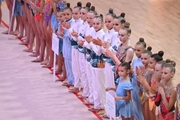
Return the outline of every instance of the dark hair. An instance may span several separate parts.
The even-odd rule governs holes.
[[[119,15],[121,16],[117,16],[114,18],[119,20],[121,24],[126,23],[125,17],[125,13],[123,12]]]
[[[64,10],[70,10],[72,13],[72,10],[70,6],[70,3],[67,3],[66,9],[65,7]]]
[[[100,18],[103,23],[103,15],[101,14],[97,15],[93,18]]]
[[[76,4],[78,5],[73,8],[78,8],[80,10],[82,8],[82,4],[83,3],[79,2]]]
[[[85,7],[82,7],[82,8],[87,10],[88,13],[90,11],[91,3],[89,2],[87,2]]]
[[[111,7],[106,15],[110,15],[113,19],[114,17],[115,19],[116,15]]]
[[[139,41],[135,44],[138,45],[143,45],[144,48],[146,48],[146,44],[144,40],[144,38],[139,38]]]
[[[152,54],[151,49],[152,51],[152,47],[150,46],[148,46],[146,50],[143,51],[143,53],[146,53],[151,56]]]
[[[97,15],[97,11],[96,13],[95,8],[94,6],[91,6],[89,13],[94,13],[92,14]]]
[[[172,60],[168,59],[166,59],[165,62],[171,64],[175,67],[176,66],[176,62]]]
[[[125,67],[126,70],[130,70],[131,68],[131,62],[124,62],[122,63],[118,66]]]
[[[165,62],[165,65],[164,63],[163,68],[166,67],[170,68],[171,72],[174,72],[175,74],[176,70],[175,68],[176,64],[174,61],[173,61],[169,59],[168,58]]]
[[[151,58],[155,58],[153,59],[157,62],[164,60],[163,59],[164,52],[163,51],[159,51],[159,52],[151,55]]]
[[[129,28],[123,27],[120,29],[125,30],[126,30],[128,34],[131,34],[131,29]]]
[[[130,23],[126,21],[124,25],[125,28],[130,28]]]

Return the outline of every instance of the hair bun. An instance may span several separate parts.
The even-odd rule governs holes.
[[[126,63],[130,64],[128,65],[131,65],[132,61],[130,61]]]
[[[169,64],[172,64],[174,68],[176,65],[177,64],[173,61],[169,59],[165,59],[167,60],[165,62]]]
[[[163,57],[164,53],[163,51],[159,51],[158,54],[159,56]]]
[[[176,62],[175,61],[171,61],[171,64],[175,67],[176,66]]]
[[[100,14],[101,17],[104,17],[102,16],[104,15]]]
[[[67,3],[67,7],[70,8],[70,3]]]
[[[80,2],[78,2],[77,5],[78,7],[82,7],[82,3]]]
[[[126,18],[125,17],[125,13],[123,11],[120,15],[120,17]]]
[[[139,42],[144,42],[144,38],[139,38]]]
[[[112,8],[110,8],[109,11],[110,14],[113,14],[114,13]]]
[[[166,63],[170,63],[172,61],[170,59],[166,59],[165,61]]]
[[[124,28],[125,27],[126,28],[130,28],[130,23],[129,22],[125,22]]]
[[[95,6],[91,6],[90,10],[91,8],[91,11],[95,11]]]
[[[90,8],[91,6],[91,4],[92,3],[88,2],[85,4],[87,5],[85,6]]]
[[[149,45],[147,48],[148,51],[151,51],[152,49],[151,45],[150,47]]]

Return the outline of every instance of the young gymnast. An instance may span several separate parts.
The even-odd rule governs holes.
[[[62,25],[65,19],[64,17],[64,13],[63,10],[59,10],[58,12],[57,10],[57,14],[58,28],[58,36],[60,41],[59,42],[59,54],[57,58],[58,68],[59,69],[61,69],[63,74],[60,78],[59,80],[65,80],[66,78],[66,72],[65,68],[63,55],[62,52],[63,43],[64,29],[63,30]]]
[[[35,0],[35,3],[30,0],[25,0],[27,3],[31,5],[31,6],[34,10],[34,17],[36,26],[38,33],[38,35],[40,39],[40,40],[39,42],[37,38],[36,40],[37,44],[35,45],[39,48],[38,49],[40,48],[40,55],[34,60],[31,61],[34,62],[42,62],[44,60],[44,56],[45,42],[45,35],[43,34],[44,32],[42,24],[43,26],[43,14],[42,14],[45,4],[46,3],[42,0]]]
[[[105,25],[107,29],[107,30],[104,36],[102,41],[103,41],[102,45],[99,46],[102,46],[102,49],[104,49],[104,52],[107,46],[107,44],[108,44],[112,46],[114,46],[119,40],[113,38],[115,33],[114,29],[113,28],[113,21],[116,16],[114,13],[112,8],[110,8],[108,13],[106,14],[105,19]],[[113,78],[114,74],[113,73],[111,64],[109,64],[108,61],[107,63],[105,58],[107,57],[103,57],[103,58],[105,61],[105,83],[106,87],[115,87],[114,80],[114,76]],[[106,114],[105,113],[106,112],[104,110],[97,113],[100,115]],[[109,92],[113,97],[115,94],[115,92],[113,91],[109,91]],[[103,44],[106,44],[104,47],[103,46]]]
[[[86,72],[88,83],[88,87],[84,88],[85,89],[89,91],[89,94],[88,99],[85,100],[84,104],[89,105],[90,105],[94,104],[93,93],[92,78],[92,72],[93,68],[90,63],[90,60],[89,62],[91,48],[89,43],[88,40],[91,37],[89,36],[94,36],[95,31],[93,25],[93,20],[94,18],[97,14],[95,10],[95,7],[93,6],[91,6],[91,8],[89,12],[87,13],[87,17],[86,21],[87,21],[89,25],[85,33],[85,35],[84,40],[82,40],[78,41],[78,43],[79,45],[84,47],[85,49],[85,53],[86,63],[85,61],[86,65],[85,64],[86,68]]]
[[[43,62],[41,62],[41,65],[45,65],[49,63],[49,57],[50,51],[49,53],[50,50],[49,49],[51,48],[49,42],[50,44],[51,38],[52,40],[51,35],[51,31],[49,30],[50,26],[51,14],[48,13],[51,12],[50,5],[51,7],[51,1],[50,0],[46,0],[44,10],[43,9],[44,17],[43,24],[44,32],[46,39],[45,38],[46,42],[45,40],[46,44],[46,48],[45,51],[46,49],[46,54],[45,58]]]
[[[103,59],[100,57],[102,54],[102,48],[98,45],[94,44],[94,41],[100,39],[98,40],[103,40],[104,33],[103,28],[103,17],[101,13],[100,15],[96,15],[93,20],[93,25],[95,32],[94,36],[90,36],[92,37],[89,44],[92,49],[91,53],[89,54],[93,55],[90,57],[92,58],[91,62],[92,68],[93,66],[92,73],[92,81],[93,91],[94,105],[93,107],[88,109],[90,111],[99,112],[99,111],[104,109],[105,105],[105,80],[104,67],[103,69],[100,65],[99,67],[98,61],[100,61]]]
[[[129,75],[131,70],[131,66],[130,63],[124,62],[120,64],[118,68],[118,73],[120,77],[116,80],[117,86],[117,88],[107,88],[106,91],[112,90],[116,91],[116,95],[115,99],[116,103],[116,117],[121,117],[122,119],[123,120],[133,120],[134,118],[134,107],[131,96],[133,87],[130,80]]]
[[[149,98],[149,112],[150,120],[153,119],[159,120],[160,112],[158,107],[155,107],[154,101],[156,94],[158,83],[160,82],[161,78],[161,74],[162,66],[164,62],[161,60],[163,60],[162,56],[163,58],[164,52],[162,51],[157,52],[159,53],[152,54],[150,58],[149,59],[149,65],[148,63],[149,68],[153,70],[153,73],[151,79],[150,86],[149,84],[145,77],[141,74],[137,76],[138,81],[142,84],[144,88],[147,92],[149,94],[147,94]]]
[[[131,77],[132,81],[132,84],[134,89],[132,91],[132,97],[134,104],[135,116],[134,114],[135,119],[140,119],[144,120],[144,118],[142,112],[142,107],[139,94],[139,84],[137,79],[136,68],[139,68],[144,65],[142,63],[141,56],[142,52],[146,49],[146,44],[144,40],[144,38],[139,38],[139,40],[136,44],[134,49],[135,51],[136,58],[133,60],[132,65],[134,73]]]
[[[125,13],[122,12],[120,15],[121,16],[116,16],[113,21],[113,27],[116,32],[119,32],[120,28],[124,27],[124,26],[126,22],[125,17]]]
[[[136,68],[137,75],[138,74],[140,74],[140,70],[142,75],[143,73],[143,75],[146,79],[150,86],[151,79],[153,72],[153,70],[148,67],[149,59],[152,54],[151,49],[153,49],[149,46],[148,48],[147,46],[147,49],[143,51],[142,55],[141,53],[141,59],[143,66],[139,67],[141,68]],[[140,84],[139,86],[140,88],[139,94],[142,107],[142,110],[144,117],[145,120],[150,120],[149,111],[148,112],[149,108],[149,101],[148,97],[147,92],[144,88],[143,85]]]
[[[107,56],[113,59],[114,63],[117,65],[118,65],[123,62],[128,62],[132,61],[133,57],[133,52],[134,54],[133,48],[131,47],[129,42],[128,41],[131,34],[131,29],[129,28],[123,27],[119,30],[119,34],[118,34],[120,42],[122,43],[120,44],[118,44],[116,48],[116,51],[114,51],[114,50],[110,48],[111,49],[107,48],[106,50],[106,54],[105,52],[106,56]]]
[[[33,8],[26,2],[25,3],[23,7],[23,9],[25,16],[25,21],[26,21],[25,25],[26,33],[26,37],[22,43],[19,44],[23,45],[27,45],[28,43],[28,48],[23,50],[23,51],[28,52],[33,52],[32,54],[30,54],[30,56],[35,57],[39,56],[40,52],[40,37],[38,33],[37,27],[35,23]],[[34,53],[33,50],[34,42],[34,41],[35,37],[36,38],[35,49]]]
[[[82,98],[87,98],[89,95],[89,89],[87,89],[88,87],[88,82],[86,72],[86,68],[85,61],[86,63],[85,55],[83,51],[81,51],[81,49],[84,50],[84,47],[83,49],[80,45],[78,48],[79,52],[79,57],[78,55],[79,59],[80,69],[81,78],[80,76],[81,84],[81,88],[83,88],[82,94],[80,93],[79,92],[79,97]],[[82,22],[79,27],[78,34],[78,35],[77,37],[75,32],[71,33],[76,35],[74,37],[76,36],[78,41],[80,40],[84,40],[84,37],[87,29],[89,25],[88,24],[86,20],[87,18],[87,14],[90,10],[91,3],[89,1],[84,8],[83,6],[80,11],[81,14],[80,14]]]
[[[78,44],[77,43],[77,35],[75,38],[74,34],[75,35],[74,33],[78,33],[81,23],[83,22],[80,17],[81,17],[80,15],[81,7],[82,9],[82,4],[83,3],[79,2],[78,1],[77,6],[76,5],[73,9],[73,17],[74,21],[70,29],[69,30],[69,34],[70,34],[72,39],[71,43],[72,47],[72,68],[74,76],[74,87],[70,89],[69,93],[70,92],[74,93],[78,93],[81,86],[81,82],[80,78],[81,78],[80,66],[79,59],[79,52],[77,48]]]
[[[73,86],[74,84],[74,76],[72,70],[72,49],[70,41],[71,39],[69,34],[68,33],[68,28],[71,28],[68,26],[72,26],[73,21],[72,16],[72,9],[70,7],[70,3],[67,3],[67,7],[64,10],[64,14],[66,22],[63,23],[63,27],[66,28],[65,31],[63,39],[63,55],[65,63],[67,77],[68,81],[64,81],[63,84],[63,86],[69,86],[67,85]]]
[[[166,60],[167,63],[164,64],[162,68],[161,79],[161,80],[160,84],[159,84],[157,89],[159,94],[160,94],[160,105],[161,115],[163,120],[174,120],[175,106],[176,99],[177,93],[176,89],[173,84],[173,78],[175,74],[175,67],[176,63],[173,61]]]
[[[2,14],[1,5],[4,0],[0,0],[0,28],[2,26],[1,23],[2,18]]]
[[[63,10],[66,6],[66,2],[62,0],[53,0],[51,6],[52,4],[53,11],[51,19],[51,27],[53,32],[55,33],[57,30],[57,18],[56,17],[58,9],[59,10]],[[49,63],[46,65],[42,67],[46,68],[50,68],[53,67],[54,56],[54,52],[52,50],[52,43],[51,39],[47,41],[49,52],[48,50],[49,56]]]
[[[113,47],[113,46],[117,44],[115,43],[118,43],[119,39],[115,39],[113,38],[115,34],[115,32],[113,28],[113,21],[116,16],[113,11],[114,10],[110,8],[109,11],[109,13],[107,13],[105,19],[105,23],[107,30],[104,37],[104,40],[103,40],[105,44],[109,43],[109,45]],[[106,87],[115,87],[114,80],[114,72],[113,74],[111,63],[110,65],[107,61],[105,64],[105,73],[106,83]],[[106,46],[105,47],[106,49]],[[113,93],[112,94],[113,96]]]

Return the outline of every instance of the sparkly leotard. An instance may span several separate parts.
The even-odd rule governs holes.
[[[50,0],[48,0],[46,1],[45,12],[45,16],[44,16],[46,24],[48,25],[49,20],[50,22],[51,17],[52,16],[48,14],[48,13],[50,9]]]
[[[39,13],[36,9],[34,12],[34,16],[35,20],[40,20],[41,16],[40,11]],[[37,1],[37,0],[36,1],[35,0],[36,6],[40,7],[41,0]]]
[[[167,110],[167,109],[163,102],[161,101],[160,107],[161,109],[161,113],[163,120],[167,120],[175,118],[174,117],[175,108],[174,104],[170,110]],[[173,86],[171,87],[165,91],[166,98],[169,103],[170,97],[170,92],[174,87]]]

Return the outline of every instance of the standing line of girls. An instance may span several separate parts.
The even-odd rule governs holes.
[[[71,8],[70,4],[62,0],[25,0],[17,1],[22,4],[16,4],[21,6],[22,10],[17,10],[15,15],[19,15],[16,20],[21,21],[20,28],[20,34],[17,38],[22,38],[25,32],[26,40],[21,44],[28,44],[28,49],[23,50],[26,52],[32,52],[31,57],[38,57],[31,62],[41,62],[41,65],[46,68],[51,68],[53,65],[53,60],[52,41],[51,39],[53,34],[56,34],[59,39],[59,54],[57,57],[57,69],[56,74],[61,74],[61,78],[56,81],[63,81],[63,86],[69,86],[69,92],[71,93],[78,94],[78,98],[84,99],[84,105],[91,105],[90,111],[95,112],[105,118],[110,118],[106,110],[106,91],[113,96],[116,102],[116,118],[124,120],[173,120],[175,116],[175,105],[177,97],[177,91],[172,82],[175,72],[175,62],[169,59],[163,60],[164,51],[160,51],[153,54],[151,51],[152,47],[147,47],[144,38],[140,38],[133,48],[130,42],[131,31],[130,24],[126,20],[123,12],[118,16],[114,13],[113,9],[110,8],[104,18],[103,15],[96,12],[95,8],[89,1],[83,8],[81,2],[78,2],[76,7]],[[104,32],[104,21],[107,30]],[[35,52],[33,49],[35,39]],[[133,59],[135,53],[136,57]],[[177,102],[177,109],[178,107],[178,100]],[[13,9],[10,6],[9,9]]]
[[[77,60],[77,62],[71,61],[72,66],[78,62],[80,66],[77,67],[77,71],[71,72],[76,74],[78,79],[74,79],[74,83],[78,83],[79,85],[70,88],[69,92],[77,93],[79,94],[79,97],[85,100],[84,104],[94,105],[88,110],[91,111],[96,112],[104,117],[109,117],[105,110],[105,90],[109,92],[115,97],[116,103],[116,110],[117,117],[121,117],[123,120],[130,119],[142,120],[155,119],[159,120],[162,119],[174,119],[174,108],[176,97],[176,90],[174,89],[171,82],[175,72],[175,65],[166,61],[167,62],[162,62],[163,51],[158,52],[160,53],[153,54],[149,51],[153,48],[149,47],[146,50],[146,44],[143,38],[142,38],[136,43],[135,48],[131,47],[129,40],[130,40],[131,30],[128,26],[126,21],[123,28],[123,17],[119,17],[119,18],[115,16],[112,9],[110,9],[108,14],[106,14],[105,23],[107,30],[108,31],[104,32],[103,27],[103,18],[102,14],[98,14],[95,12],[91,12],[95,10],[90,8],[89,2],[85,7],[82,8],[79,2],[76,7],[72,10],[73,14],[78,14],[78,9],[80,13],[80,18],[74,16],[76,22],[74,23],[78,28],[73,27],[73,25],[64,25],[65,28],[69,30],[69,34],[71,38],[69,40],[71,43],[73,49],[72,51],[76,49],[77,54],[72,54],[73,58]],[[89,13],[92,13],[93,21],[93,30],[89,34],[86,30],[90,31],[92,25],[88,21],[89,25],[89,30],[86,22],[87,18],[91,17]],[[157,102],[153,100],[159,98],[157,93],[161,94],[162,98],[160,106],[155,106],[155,102]],[[114,30],[113,23],[114,21],[114,26],[118,25],[115,20],[118,19],[121,26],[118,31],[118,34]],[[162,74],[163,68],[168,68],[167,72],[171,73],[171,78]],[[164,87],[162,84],[168,83],[167,87],[168,86],[172,86],[171,89],[168,89],[168,94],[165,94]],[[112,70],[114,67],[116,76],[112,75],[113,71],[108,73],[108,70]],[[114,77],[118,76],[117,82],[116,80],[117,86],[114,82]],[[134,49],[137,58],[133,59]],[[63,85],[72,85],[65,81]],[[146,86],[146,82],[142,82],[143,80],[148,82],[149,87]],[[77,20],[81,18],[82,21],[78,23]],[[130,63],[132,61],[132,68],[131,70]],[[78,93],[81,90],[82,87],[82,93]],[[119,37],[119,39],[116,39],[118,35]],[[84,69],[80,70],[82,66]],[[74,72],[80,73],[78,75]],[[91,78],[92,79],[88,79],[87,76]],[[113,91],[116,91],[116,96],[115,94]],[[164,106],[164,100],[166,104]],[[162,66],[157,66],[160,64]],[[165,78],[167,82],[164,81]],[[83,16],[86,15],[86,18]],[[159,81],[163,81],[162,83]],[[170,101],[166,99],[170,99]],[[131,91],[133,94],[132,96]]]

